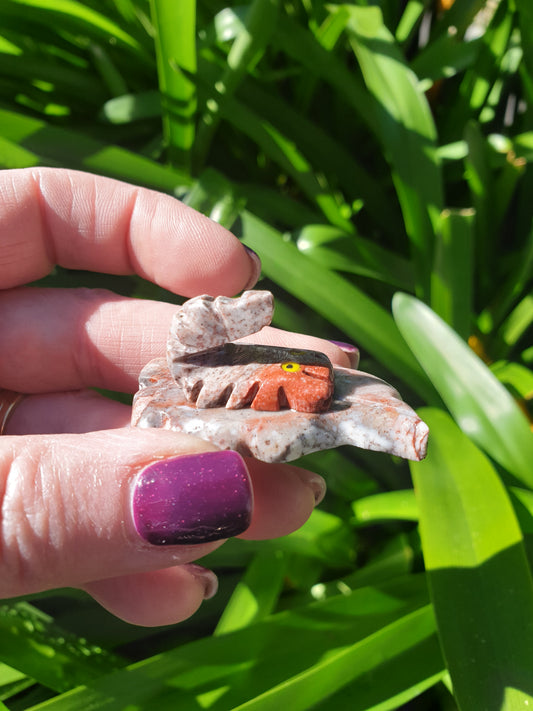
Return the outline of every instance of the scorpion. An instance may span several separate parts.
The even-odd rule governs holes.
[[[273,296],[267,291],[246,291],[239,299],[204,295],[188,300],[174,317],[167,349],[167,359],[170,371],[174,379],[182,389],[189,404],[197,408],[224,407],[230,409],[250,408],[263,411],[275,411],[286,408],[300,412],[317,413],[328,411],[334,392],[333,366],[327,356],[315,351],[251,344],[232,343],[232,341],[257,332],[271,321],[273,309]]]

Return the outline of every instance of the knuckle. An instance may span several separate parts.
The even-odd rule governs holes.
[[[49,512],[45,502],[47,486],[42,479],[39,463],[34,457],[31,448],[26,448],[16,451],[9,447],[2,447],[0,457],[0,596],[7,597],[34,591],[34,581],[42,580],[47,563],[46,549],[50,542],[50,529]]]

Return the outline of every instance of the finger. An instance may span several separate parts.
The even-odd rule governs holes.
[[[84,589],[96,600],[111,613],[131,624],[152,627],[179,623],[194,614],[203,601],[214,596],[219,585],[214,573],[198,565],[190,564],[177,567],[97,581],[83,585]]]
[[[127,427],[131,419],[131,407],[107,398],[92,390],[82,391],[60,392],[26,396],[17,406],[11,414],[5,429],[5,434],[14,435],[77,433],[85,433],[100,430]]]
[[[240,537],[251,540],[261,540],[275,538],[281,535],[287,535],[298,529],[306,522],[314,507],[322,501],[326,492],[326,483],[319,474],[286,464],[277,466],[256,460],[246,459],[247,463],[253,476],[254,498],[255,498],[254,513],[250,526]]]
[[[235,452],[221,451],[199,439],[162,430],[125,429],[78,435],[0,437],[0,495],[2,499],[2,516],[0,522],[0,597],[10,597],[54,587],[79,586],[97,580],[155,570],[191,562],[213,550],[226,538],[243,533],[250,525],[254,537],[282,536],[307,519],[313,507],[314,498],[304,477],[299,484],[284,466],[271,466],[269,483],[265,465],[248,460],[249,468]],[[256,478],[258,483],[254,506],[253,486]],[[268,486],[273,486],[275,497],[267,493]],[[273,501],[276,496],[282,499],[281,505]]]
[[[0,293],[0,342],[2,346],[2,357],[0,361],[0,381],[3,387],[22,392],[39,392],[96,387],[127,392],[136,392],[139,371],[152,358],[164,355],[172,317],[176,310],[174,305],[144,300],[136,300],[114,295],[107,291],[82,289],[66,290],[19,288]],[[328,341],[312,337],[268,328],[246,338],[245,342],[283,345],[321,351],[327,354],[335,365],[349,366],[349,358],[341,349]]]
[[[316,474],[291,465],[276,466],[247,458],[246,463],[252,476],[255,499],[255,505],[251,524],[242,537],[250,539],[263,539],[286,535],[299,528],[307,519],[312,509],[324,498],[326,487],[323,478]],[[30,396],[24,399],[15,410],[7,426],[6,434],[34,434],[85,433],[101,429],[125,427],[129,424],[131,409],[123,404],[112,401],[92,391],[62,393]],[[271,511],[276,511],[275,518],[270,515]],[[293,505],[298,499],[298,506]]]
[[[56,263],[67,268],[119,274],[136,273],[176,293],[188,296],[204,293],[232,295],[255,283],[259,275],[260,264],[237,239],[221,226],[170,196],[103,177],[75,171],[43,168],[18,169],[0,172],[0,288],[8,288],[33,281],[46,275]]]

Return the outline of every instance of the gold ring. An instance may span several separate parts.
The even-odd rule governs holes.
[[[21,402],[25,395],[17,392],[5,389],[0,389],[0,436],[4,434],[8,422],[17,405]]]

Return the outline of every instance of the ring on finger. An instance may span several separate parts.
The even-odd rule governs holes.
[[[9,420],[15,409],[25,396],[24,394],[5,389],[0,389],[0,436],[4,434]]]

